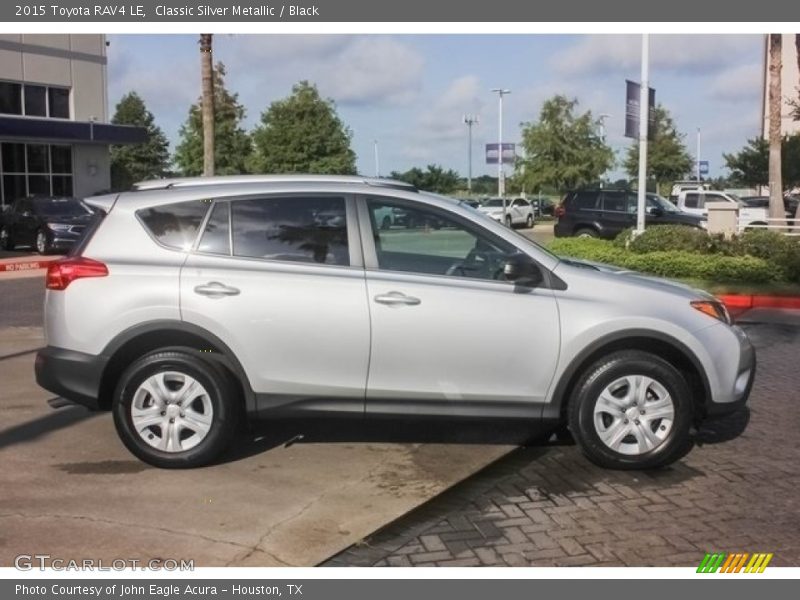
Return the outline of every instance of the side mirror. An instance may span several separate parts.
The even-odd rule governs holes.
[[[521,255],[514,255],[506,259],[503,265],[503,272],[506,280],[528,287],[534,287],[543,282],[543,275],[541,269],[533,260],[526,256]]]
[[[664,210],[659,207],[653,206],[646,208],[646,214],[657,217],[663,215],[663,211]]]

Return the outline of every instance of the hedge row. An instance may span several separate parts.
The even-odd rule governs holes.
[[[559,238],[550,243],[550,250],[560,255],[615,265],[627,269],[669,278],[686,278],[701,279],[717,282],[742,282],[763,283],[787,281],[785,269],[773,262],[754,256],[729,256],[721,254],[704,254],[683,250],[662,250],[644,253],[637,253],[608,241],[582,238]]]

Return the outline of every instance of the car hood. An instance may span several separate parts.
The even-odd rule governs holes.
[[[692,299],[714,299],[713,295],[705,291],[680,282],[644,274],[608,264],[591,261],[568,258],[562,258],[560,263],[555,267],[554,272],[558,271],[561,265],[574,268],[592,270],[618,278],[623,282],[651,289],[675,294]]]

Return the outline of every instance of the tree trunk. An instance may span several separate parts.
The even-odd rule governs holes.
[[[214,95],[212,42],[212,34],[200,34],[202,93],[201,105],[203,129],[203,176],[213,176],[215,169],[215,154]]]

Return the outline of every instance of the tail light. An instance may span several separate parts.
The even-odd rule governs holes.
[[[48,266],[46,277],[46,288],[52,290],[64,290],[72,281],[83,278],[92,277],[103,277],[108,275],[108,269],[104,263],[91,259],[79,256],[62,259],[52,262]]]
[[[565,214],[565,209],[563,205],[560,204],[555,207],[554,212],[554,216],[557,218],[563,217]]]

